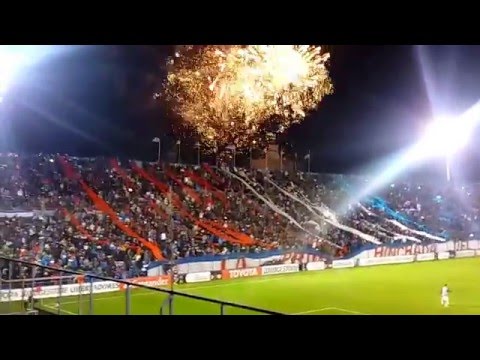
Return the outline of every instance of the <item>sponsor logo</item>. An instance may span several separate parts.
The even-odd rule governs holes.
[[[33,294],[35,298],[40,299],[57,297],[61,295],[70,296],[81,294],[88,294],[91,289],[94,294],[99,293],[114,292],[120,290],[120,284],[112,281],[107,281],[103,282],[96,282],[96,283],[80,285],[76,284],[66,284],[61,286],[55,285],[51,286],[37,287],[33,288]],[[15,289],[11,291],[7,290],[2,290],[0,293],[0,301],[4,302],[7,301],[18,301],[28,298],[32,292],[32,288],[27,288],[25,289]]]
[[[128,279],[126,280],[133,283],[141,285],[153,287],[161,287],[168,286],[170,283],[170,278],[167,274],[162,276],[142,277],[138,278]],[[126,284],[120,284],[120,288],[121,290],[125,290],[127,286]],[[132,286],[132,288],[137,288],[136,286]]]
[[[16,301],[22,296],[20,295],[18,290],[11,290],[13,291],[6,290],[2,290],[0,293],[0,297],[1,301],[8,301],[10,298],[12,301]]]
[[[440,260],[449,259],[450,257],[450,253],[448,252],[440,252],[437,254],[437,258]]]
[[[158,277],[157,279],[147,280],[136,282],[139,284],[147,286],[156,287],[168,286],[169,284],[169,279],[167,278]]]
[[[326,267],[325,262],[321,261],[317,261],[319,262],[310,262],[306,264],[306,270],[308,271],[312,271],[325,270]]]
[[[353,268],[355,265],[355,260],[353,259],[350,259],[346,260],[336,260],[332,261],[332,268],[336,269],[345,268]]]
[[[116,290],[119,288],[119,283],[106,281],[108,282],[105,282],[93,283],[93,287],[94,291]],[[91,287],[88,285],[82,285],[84,286],[79,286],[80,289],[88,289]]]
[[[223,275],[222,273],[224,279],[234,279],[238,278],[249,277],[258,276],[260,272],[258,268],[244,268],[246,269],[241,269],[227,270],[223,271]]]
[[[272,275],[285,273],[289,273],[298,272],[299,268],[298,264],[290,264],[286,265],[274,265],[262,267],[262,275]]]
[[[435,253],[427,253],[423,254],[417,254],[416,256],[416,260],[419,261],[428,261],[435,260]]]
[[[211,280],[211,274],[208,270],[208,272],[201,272],[193,273],[189,273],[185,275],[185,279],[186,283],[206,282]]]

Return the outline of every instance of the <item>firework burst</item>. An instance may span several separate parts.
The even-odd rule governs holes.
[[[326,66],[329,57],[329,53],[322,54],[320,47],[305,45],[251,45],[245,46],[230,45],[226,46],[187,46],[177,47],[175,55],[168,59],[168,76],[164,85],[163,96],[173,111],[179,115],[186,125],[196,130],[206,146],[234,143],[239,148],[263,143],[262,134],[267,127],[270,132],[282,132],[294,123],[302,121],[310,110],[315,109],[324,97],[334,91]]]

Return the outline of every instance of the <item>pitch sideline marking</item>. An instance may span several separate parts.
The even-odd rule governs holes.
[[[59,309],[53,306],[43,304],[42,306],[47,308],[51,310],[53,310],[58,313],[58,311]],[[78,313],[75,313],[67,310],[61,309],[60,308],[60,313],[66,313],[72,315],[78,315]],[[62,303],[65,304],[69,304],[67,303]]]
[[[316,309],[300,312],[294,313],[290,315],[304,315],[313,313],[326,311],[331,310],[335,310],[343,312],[348,313],[359,315],[368,315],[368,314],[356,311],[346,309],[335,307],[326,307],[324,308]]]

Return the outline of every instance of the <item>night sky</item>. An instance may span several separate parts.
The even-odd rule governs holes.
[[[412,143],[419,135],[424,123],[436,113],[460,114],[480,99],[480,46],[409,46],[405,45],[373,46],[343,46],[328,45],[331,54],[330,69],[336,92],[324,100],[317,111],[309,115],[303,123],[288,130],[287,140],[300,155],[312,151],[312,170],[326,172],[345,172],[356,171],[398,151]],[[96,47],[80,47],[45,60],[22,74],[13,85],[0,109],[2,131],[1,148],[22,153],[43,152],[64,152],[76,155],[112,155],[152,160],[156,157],[155,144],[150,143],[153,136],[162,136],[165,153],[173,146],[175,140],[169,133],[164,109],[152,99],[152,94],[158,89],[165,73],[162,65],[166,56],[173,52],[173,46],[100,46]],[[476,148],[473,143],[459,158],[455,165],[468,168],[468,173],[480,175]]]

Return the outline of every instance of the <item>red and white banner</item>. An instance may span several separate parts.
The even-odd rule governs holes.
[[[441,243],[436,243],[427,245],[417,244],[395,247],[379,246],[373,249],[363,251],[355,256],[354,259],[367,258],[373,258],[412,255],[431,253],[438,253],[450,251],[476,250],[480,250],[480,240],[468,240],[466,241],[448,241]]]

